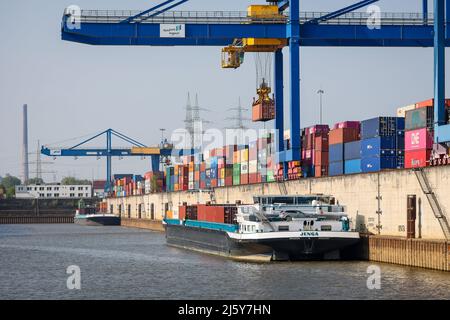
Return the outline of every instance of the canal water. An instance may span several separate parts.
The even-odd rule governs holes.
[[[450,273],[391,265],[366,262],[289,262],[264,264],[244,263],[165,246],[164,234],[121,227],[86,227],[68,224],[55,225],[0,225],[0,299],[450,299]],[[70,284],[76,283],[72,274],[66,274],[69,266],[79,266],[81,289],[68,289],[67,279],[71,276]],[[379,281],[370,277],[378,266],[380,273]]]

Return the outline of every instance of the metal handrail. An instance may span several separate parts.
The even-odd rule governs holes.
[[[248,17],[246,11],[167,11],[157,16],[149,17],[150,14],[144,15],[134,22],[149,23],[179,23],[202,24],[211,24],[209,23],[222,24],[253,23],[287,23],[289,14],[285,12],[281,18],[268,18]],[[139,13],[139,11],[127,10],[82,10],[80,19],[80,23],[119,23],[126,19]],[[423,13],[405,13],[401,12],[387,13],[380,13],[380,19],[381,25],[423,25]],[[320,24],[337,25],[365,25],[372,16],[365,12],[351,12],[344,15],[326,21],[320,22]],[[312,19],[318,18],[327,14],[329,12],[300,12],[300,23],[304,23]],[[433,24],[433,13],[428,13],[428,24]]]

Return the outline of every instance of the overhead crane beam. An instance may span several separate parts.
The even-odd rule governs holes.
[[[175,150],[161,146],[160,148],[150,148],[139,142],[113,129],[108,129],[69,148],[49,148],[45,146],[42,146],[41,153],[47,156],[56,157],[106,157],[107,162],[106,175],[107,182],[105,188],[109,192],[112,180],[112,157],[141,157],[150,156],[151,160],[151,166],[153,172],[159,171],[160,159],[161,156],[167,156],[181,154],[185,153],[185,151]],[[106,148],[80,148],[78,147],[83,146],[101,136],[106,136]],[[129,148],[112,148],[112,137],[114,136],[130,144],[133,146]]]
[[[300,68],[300,46],[329,47],[435,47],[435,84],[436,138],[439,142],[450,141],[450,128],[442,122],[444,91],[444,68],[445,60],[444,53],[445,47],[450,45],[450,0],[434,0],[435,12],[434,25],[428,25],[428,8],[426,0],[422,0],[423,12],[415,15],[381,14],[381,29],[367,29],[366,13],[355,13],[350,16],[341,17],[343,14],[377,1],[371,0],[359,1],[355,4],[319,18],[320,23],[308,23],[310,15],[299,14],[299,0],[290,1],[276,1],[280,12],[290,7],[288,20],[284,21],[254,21],[242,16],[224,13],[208,16],[198,15],[194,12],[180,13],[178,17],[161,14],[147,19],[141,23],[118,23],[128,18],[117,20],[114,14],[110,15],[110,20],[98,19],[94,16],[81,16],[81,29],[69,28],[66,24],[68,17],[64,17],[62,35],[63,40],[99,45],[200,46],[228,46],[234,39],[253,38],[266,38],[285,39],[289,42],[290,57],[290,120],[293,150],[281,153],[283,161],[299,159],[300,139],[299,135],[300,117],[300,92],[299,88]],[[274,53],[276,116],[276,127],[281,132],[278,138],[279,150],[284,152],[282,143],[283,115],[283,54],[280,48]],[[170,23],[185,24],[185,37],[170,37],[160,35],[161,25]]]
[[[371,4],[380,1],[378,0],[364,0],[357,3],[328,14],[324,15],[324,16],[307,21],[305,24],[311,23],[315,24],[335,18],[356,10]]]

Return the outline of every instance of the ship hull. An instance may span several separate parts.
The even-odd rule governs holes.
[[[359,241],[359,235],[355,233],[323,233],[279,232],[271,233],[269,239],[265,234],[247,235],[237,234],[224,231],[180,225],[166,224],[166,244],[182,248],[244,260],[249,260],[254,256],[258,259],[263,256],[270,260],[310,260],[325,259],[331,253],[335,253],[346,247],[355,244]]]
[[[75,216],[74,221],[75,224],[87,226],[118,226],[122,223],[120,217],[111,215],[87,215],[85,216]]]

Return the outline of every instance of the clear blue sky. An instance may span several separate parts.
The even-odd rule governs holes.
[[[147,9],[154,1],[134,0],[73,0],[16,0],[0,2],[0,37],[2,41],[0,52],[0,174],[19,175],[20,106],[26,102],[29,106],[29,131],[30,151],[34,150],[38,139],[46,144],[95,133],[111,127],[147,144],[156,144],[159,140],[161,126],[171,130],[182,127],[187,92],[198,92],[201,106],[211,110],[206,116],[218,126],[223,128],[225,117],[233,116],[225,110],[236,105],[239,96],[245,106],[249,106],[255,93],[255,66],[250,55],[242,67],[235,71],[220,69],[220,48],[96,47],[60,41],[60,27],[62,12],[67,5],[76,4],[85,9]],[[360,120],[379,115],[393,115],[397,107],[429,98],[433,95],[433,60],[432,49],[332,48],[301,48],[302,126],[312,125],[319,120],[317,90],[321,87],[325,90],[324,103],[324,121],[330,124],[338,121],[356,119]],[[56,170],[58,179],[67,175],[89,178],[103,178],[105,162],[92,159],[42,159],[54,161],[53,165],[43,167],[48,171]],[[247,5],[264,1],[245,1],[231,0],[223,1],[191,0],[181,10],[245,10]],[[419,12],[422,0],[382,0],[379,4],[384,12],[400,11]],[[303,0],[301,10],[306,11],[330,11],[354,2],[337,0]],[[149,161],[125,159],[114,161],[115,172],[142,173],[147,170]]]

